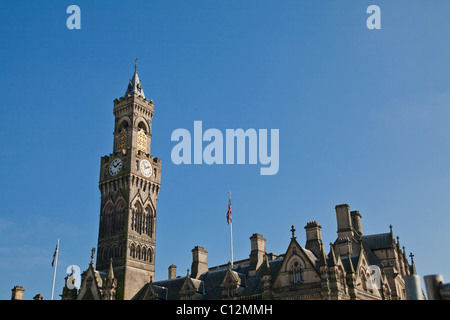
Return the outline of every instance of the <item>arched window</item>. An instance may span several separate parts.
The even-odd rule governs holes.
[[[122,118],[119,122],[117,128],[117,133],[124,132],[122,131],[127,131],[129,126],[129,124],[128,119],[124,118]]]
[[[115,226],[114,230],[115,232],[119,232],[122,231],[124,226],[126,213],[126,207],[124,202],[122,201],[121,201],[116,205],[115,212]]]
[[[144,131],[142,132],[147,133],[147,125],[142,121],[141,120],[138,124],[138,129]]]
[[[133,244],[131,244],[130,249],[130,256],[133,258],[137,257],[136,256],[136,252],[135,245]]]
[[[136,202],[134,206],[132,218],[132,230],[137,232],[139,233],[143,232],[141,231],[142,225],[142,218],[143,212],[142,207],[139,202]]]
[[[145,227],[144,233],[151,237],[153,236],[154,226],[154,216],[153,211],[150,206],[147,206],[145,210],[146,214]]]
[[[290,272],[291,274],[291,281],[294,283],[303,283],[304,281],[303,274],[303,270],[301,267],[300,263],[297,261],[296,261],[292,264]]]
[[[142,250],[142,260],[146,261],[147,259],[147,251],[144,247]]]
[[[147,256],[148,254],[148,261],[151,262],[153,261],[153,254],[151,248],[149,248],[148,251]]]
[[[136,259],[140,260],[141,258],[141,247],[139,246],[137,246],[136,253]]]

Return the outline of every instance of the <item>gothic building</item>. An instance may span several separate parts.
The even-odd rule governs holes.
[[[154,281],[155,265],[154,261],[157,199],[161,184],[161,160],[150,155],[152,133],[151,126],[154,113],[154,102],[146,99],[135,67],[134,74],[123,97],[115,100],[113,112],[115,117],[113,153],[101,158],[99,187],[101,195],[100,221],[96,262],[94,266],[94,249],[88,269],[83,272],[79,290],[66,284],[61,295],[63,300],[190,300],[245,299],[327,299],[350,300],[361,299],[388,300],[406,299],[404,276],[416,273],[412,253],[410,265],[407,259],[405,249],[394,236],[391,225],[389,232],[364,236],[360,211],[351,211],[347,203],[335,206],[338,230],[336,240],[328,245],[323,244],[320,225],[316,220],[305,225],[306,241],[303,247],[297,240],[294,225],[291,229],[292,236],[285,252],[280,254],[266,253],[266,238],[256,233],[250,237],[250,253],[248,259],[213,267],[208,266],[206,249],[198,246],[192,250],[193,257],[192,266],[185,276],[176,276],[176,265],[170,265],[167,280]]]

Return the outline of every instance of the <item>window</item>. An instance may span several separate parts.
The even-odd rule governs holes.
[[[304,282],[303,275],[303,271],[298,262],[294,262],[292,269],[291,267],[292,277],[292,282],[295,283],[302,283]]]

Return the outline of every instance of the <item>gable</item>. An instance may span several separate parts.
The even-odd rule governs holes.
[[[82,274],[82,281],[80,287],[79,293],[76,300],[101,300],[101,292],[102,280],[99,273],[93,269],[91,264],[88,269]]]
[[[316,259],[314,255],[301,247],[295,239],[292,239],[284,256],[284,258],[273,283],[273,287],[282,287],[291,285],[298,282],[307,283],[316,282],[320,281],[320,273],[316,266],[315,261]]]

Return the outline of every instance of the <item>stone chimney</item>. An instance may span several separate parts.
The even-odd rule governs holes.
[[[12,295],[11,300],[23,300],[23,297],[25,289],[21,286],[14,286],[14,288],[10,291],[12,291]]]
[[[255,276],[258,269],[261,265],[263,262],[266,248],[265,243],[266,243],[266,239],[260,234],[255,233],[250,237],[251,243],[250,263],[249,272],[249,276]]]
[[[40,294],[38,294],[34,296],[33,299],[34,300],[43,300],[43,296]]]
[[[321,227],[317,221],[311,221],[313,222],[308,222],[306,226],[305,225],[306,237],[306,243],[305,248],[311,251],[315,254],[316,257],[319,257],[321,249],[322,242],[321,235]]]
[[[207,256],[207,252],[204,247],[197,246],[192,250],[193,256],[193,260],[191,268],[191,277],[197,279],[199,278],[202,273],[208,272]]]
[[[168,272],[168,279],[174,279],[176,278],[176,274],[177,266],[173,264],[170,267],[169,265]]]
[[[360,212],[358,211],[351,211],[350,213],[353,227],[360,236],[363,236],[363,232],[361,220],[362,216]]]
[[[336,212],[338,231],[337,229],[338,237],[338,238],[353,237],[353,230],[352,221],[350,213],[350,206],[347,204],[340,204],[335,207]]]
[[[339,255],[342,256],[351,255],[352,253],[352,243],[350,239],[345,237],[346,238],[338,238],[336,243],[337,243]]]

